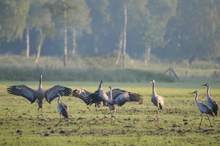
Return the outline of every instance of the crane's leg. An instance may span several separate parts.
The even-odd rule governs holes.
[[[213,118],[213,125],[215,125],[215,115]]]
[[[43,119],[44,117],[43,118],[42,108],[40,107],[38,107],[38,116],[40,119],[40,115],[41,115]],[[41,114],[40,112],[41,109]]]
[[[59,125],[58,124],[62,122],[62,115],[60,113],[60,120],[55,126],[55,127]]]
[[[113,116],[112,110],[111,109],[110,112],[112,118]]]
[[[39,116],[39,110],[40,108],[38,106],[38,118]]]
[[[60,122],[62,122],[62,115],[60,113]]]
[[[117,108],[114,109],[114,114],[118,113],[117,112]]]
[[[212,127],[208,114],[207,116],[210,123],[210,127]]]
[[[201,112],[201,117],[200,124],[198,128],[200,128],[203,118],[203,114]]]

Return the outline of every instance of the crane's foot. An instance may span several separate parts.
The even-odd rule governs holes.
[[[111,116],[111,120],[114,121],[115,120],[115,116]]]
[[[158,123],[159,119],[157,115],[155,118],[155,122],[156,120]]]
[[[56,128],[61,122],[62,121],[58,122],[55,126]]]

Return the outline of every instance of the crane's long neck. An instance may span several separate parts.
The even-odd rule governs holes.
[[[38,89],[42,89],[42,75],[40,75],[39,84]]]
[[[59,94],[58,101],[58,105],[60,103],[61,97]]]
[[[112,88],[110,86],[110,95],[109,99],[112,100],[113,100],[112,95]]]
[[[157,95],[155,87],[155,83],[153,81],[152,84],[152,95],[155,96]]]
[[[196,102],[198,102],[198,93],[194,93],[196,94],[195,99]]]
[[[210,86],[208,84],[207,89],[207,94],[206,92],[207,98],[210,98]]]
[[[195,101],[197,105],[198,107],[200,103],[198,100],[198,93],[194,93],[196,94],[195,99]]]
[[[98,90],[102,90],[102,80],[99,85]]]

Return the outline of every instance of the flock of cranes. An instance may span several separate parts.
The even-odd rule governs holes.
[[[83,88],[80,88],[73,90],[70,88],[64,86],[56,85],[46,90],[43,90],[42,85],[42,75],[40,75],[39,84],[37,91],[25,85],[14,85],[7,88],[7,93],[15,95],[22,96],[28,100],[32,103],[37,100],[38,106],[38,115],[40,109],[42,110],[44,98],[49,104],[53,100],[58,97],[58,104],[57,108],[60,115],[60,123],[62,120],[62,116],[65,118],[69,118],[69,107],[65,104],[61,102],[61,96],[72,96],[76,97],[80,99],[87,105],[91,105],[94,103],[97,110],[101,106],[108,106],[113,119],[114,117],[112,112],[116,113],[119,106],[123,106],[127,102],[139,102],[139,104],[143,104],[143,99],[141,95],[136,93],[130,92],[117,88],[113,89],[109,86],[110,91],[106,92],[103,91],[102,86],[103,81],[101,80],[97,90],[94,92],[90,92]],[[207,86],[207,90],[206,97],[207,97],[206,104],[198,101],[199,92],[196,90],[192,93],[196,93],[195,100],[196,104],[201,113],[201,120],[199,125],[199,129],[203,119],[203,114],[206,114],[211,125],[211,123],[208,114],[214,117],[217,116],[219,108],[217,102],[212,99],[210,95],[210,87],[207,83],[202,86]],[[151,80],[152,86],[152,94],[151,101],[157,108],[157,113],[163,109],[164,103],[164,98],[156,93],[155,84],[155,80]]]

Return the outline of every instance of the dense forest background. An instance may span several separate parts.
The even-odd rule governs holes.
[[[22,55],[27,57],[34,56],[36,57],[35,63],[39,62],[40,56],[55,56],[64,58],[64,66],[66,65],[65,61],[70,57],[76,56],[82,58],[98,56],[104,58],[109,57],[122,58],[126,56],[134,59],[148,61],[152,55],[158,58],[162,61],[177,62],[181,62],[187,60],[190,65],[195,59],[202,60],[211,60],[216,61],[220,60],[220,0],[123,0],[31,0],[0,0],[0,55]]]

